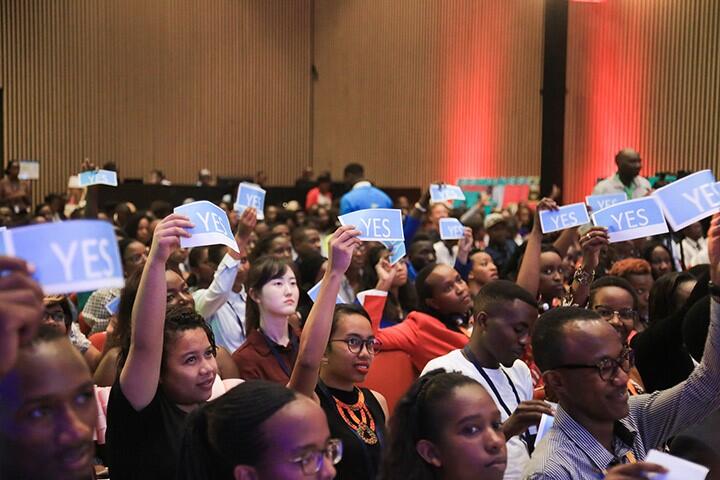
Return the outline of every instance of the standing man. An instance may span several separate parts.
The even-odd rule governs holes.
[[[616,193],[626,193],[628,199],[638,198],[646,196],[652,189],[649,181],[645,178],[639,175],[642,167],[642,161],[640,155],[636,150],[629,148],[624,148],[617,153],[615,157],[615,162],[617,166],[617,172],[613,175],[599,182],[594,188],[592,194],[594,195]]]
[[[384,192],[371,184],[371,182],[365,179],[363,166],[356,163],[351,163],[344,168],[344,180],[347,185],[352,185],[352,189],[342,197],[340,203],[340,214],[343,215],[355,211],[372,208],[393,208],[393,203],[389,196]]]

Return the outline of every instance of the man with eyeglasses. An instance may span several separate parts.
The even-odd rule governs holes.
[[[536,362],[542,371],[545,382],[559,398],[559,405],[553,426],[537,448],[524,473],[524,478],[530,480],[603,478],[609,469],[615,465],[635,463],[644,459],[650,449],[663,445],[670,437],[689,425],[699,422],[720,406],[720,290],[717,286],[720,281],[720,215],[715,215],[710,229],[709,250],[712,265],[710,290],[712,295],[709,332],[702,361],[687,380],[670,389],[629,397],[626,386],[633,359],[616,330],[595,311],[572,307],[559,308],[543,314],[535,325],[532,342]]]

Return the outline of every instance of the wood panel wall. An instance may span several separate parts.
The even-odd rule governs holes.
[[[540,146],[543,13],[543,3],[524,0],[425,0],[316,0],[314,38],[317,73],[314,92],[314,128],[313,143],[315,170],[329,169],[339,177],[345,164],[352,161],[364,164],[369,177],[382,185],[412,186],[423,185],[437,179],[454,182],[461,176],[539,175]]]
[[[658,171],[695,170],[710,168],[720,174],[720,3],[716,0],[614,0],[601,3],[570,3],[568,42],[568,96],[566,116],[565,175],[565,200],[579,200],[590,192],[597,177],[606,177],[615,171],[614,154],[623,147],[635,147],[644,159],[643,174],[651,175]]]
[[[152,168],[161,168],[174,183],[191,183],[202,166],[224,176],[251,174],[263,167],[271,184],[291,184],[310,159],[310,118],[311,0],[0,0],[0,85],[4,90],[5,158],[36,159],[41,162],[41,179],[35,189],[35,201],[50,191],[64,191],[68,177],[86,156],[97,163],[116,161],[122,177],[146,177]]]

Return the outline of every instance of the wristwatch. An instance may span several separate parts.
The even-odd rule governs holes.
[[[595,271],[589,272],[580,267],[575,270],[573,277],[573,282],[577,282],[581,285],[589,285],[594,279],[595,275]]]

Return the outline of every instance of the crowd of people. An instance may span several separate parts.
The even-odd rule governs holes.
[[[126,201],[99,218],[115,225],[125,281],[124,288],[46,296],[33,278],[33,265],[18,258],[0,257],[0,478],[17,479],[364,479],[639,479],[665,468],[642,460],[655,448],[709,467],[711,478],[720,478],[720,242],[720,213],[673,233],[611,244],[606,228],[586,225],[543,235],[539,212],[559,208],[554,198],[497,207],[484,196],[471,209],[433,201],[427,189],[412,207],[405,197],[393,199],[367,179],[361,164],[345,168],[346,194],[332,198],[329,175],[302,174],[307,197],[298,199],[300,210],[265,204],[263,221],[252,207],[239,212],[223,201],[239,250],[220,245],[180,248],[181,239],[190,237],[191,220],[159,201],[145,212]],[[89,216],[80,199],[51,196],[32,213],[30,187],[18,178],[18,162],[10,162],[0,183],[0,221],[5,226],[64,220],[69,199],[74,219]],[[338,224],[338,215],[367,208],[402,209],[406,256],[393,264],[388,244],[361,241],[356,226]],[[637,152],[624,148],[616,157],[617,173],[597,184],[595,193],[623,192],[633,199],[652,193]],[[367,379],[392,373],[372,368],[375,360],[394,351],[406,358],[415,376],[395,399]],[[460,240],[441,240],[438,221],[453,216],[462,221],[465,233]],[[552,427],[536,442],[542,418],[552,419]],[[210,171],[201,170],[198,185],[210,184]],[[169,185],[162,172],[155,170],[153,182]]]

